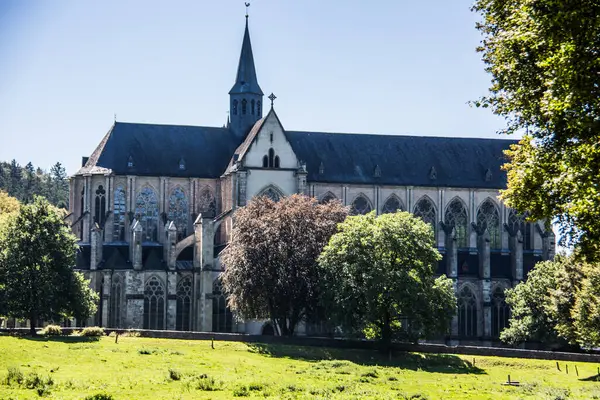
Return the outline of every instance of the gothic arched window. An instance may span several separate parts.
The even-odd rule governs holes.
[[[337,200],[336,196],[332,193],[331,192],[327,192],[321,199],[319,202],[321,204],[325,204],[331,201],[336,200]]]
[[[268,157],[266,154],[263,158],[263,168],[268,168]]]
[[[113,274],[112,278],[111,287],[111,293],[109,309],[110,313],[109,328],[122,328],[123,322],[123,291],[124,287],[123,282],[121,275],[117,274]]]
[[[191,312],[192,290],[192,282],[191,277],[188,276],[180,280],[180,281],[177,287],[176,321],[176,330],[185,331],[191,331]]]
[[[113,213],[113,241],[125,241],[125,230],[126,208],[126,200],[125,189],[121,186],[117,186],[114,192]]]
[[[255,100],[251,100],[251,114],[254,115],[255,113]]]
[[[247,101],[248,100],[244,99],[242,101],[242,113],[244,116],[247,112]]]
[[[213,332],[231,332],[232,330],[233,315],[227,304],[226,296],[223,292],[220,280],[217,278],[213,284],[212,303],[213,308],[212,327]]]
[[[233,100],[232,114],[235,115],[239,114],[238,113],[238,100]]]
[[[137,196],[135,213],[143,228],[143,239],[146,241],[157,241],[158,223],[159,208],[158,205],[157,197],[153,189],[149,187],[145,187]]]
[[[99,185],[95,193],[95,209],[94,220],[100,227],[104,227],[106,216],[106,192],[103,186]]]
[[[436,219],[436,211],[434,205],[432,201],[429,197],[425,196],[416,203],[414,210],[414,215],[421,218],[424,222],[429,223],[432,227],[434,233],[434,237],[437,230]]]
[[[165,292],[164,287],[160,280],[157,277],[153,276],[146,281],[144,293],[144,321],[143,323],[144,329],[152,329],[159,330],[164,329],[165,303]]]
[[[472,291],[468,287],[464,287],[459,294],[458,303],[458,313],[459,335],[463,337],[477,337],[477,303],[476,298]]]
[[[490,249],[499,249],[502,247],[500,237],[500,222],[498,210],[493,201],[488,198],[481,205],[477,213],[477,223],[481,225],[485,223],[490,236]]]
[[[402,204],[399,198],[394,195],[391,195],[386,201],[383,206],[382,209],[382,214],[390,213],[394,213],[398,211],[398,210],[402,210],[403,208]]]
[[[445,217],[445,224],[454,226],[456,237],[456,242],[458,247],[468,247],[468,221],[466,209],[463,203],[459,198],[454,198],[446,208]]]
[[[168,219],[174,222],[177,230],[177,240],[179,241],[187,236],[188,220],[188,202],[184,192],[179,186],[171,192],[169,199],[168,214]]]
[[[492,333],[493,337],[498,338],[501,332],[509,325],[510,309],[505,300],[504,291],[500,288],[496,288],[492,295]]]
[[[282,195],[279,191],[272,187],[268,187],[268,188],[262,191],[259,195],[259,196],[263,196],[267,197],[272,200],[272,201],[277,202],[281,199]]]
[[[262,108],[261,101],[257,101],[257,114],[260,118],[262,115]]]
[[[216,216],[216,204],[215,197],[211,189],[206,186],[201,190],[200,195],[198,201],[198,207],[201,214],[211,218]]]
[[[279,156],[275,156],[274,161],[274,168],[278,169],[279,167],[280,169],[280,160]]]
[[[531,230],[531,224],[526,221],[526,215],[518,214],[515,210],[511,209],[509,213],[508,220],[508,225],[516,234],[517,230],[521,230],[523,241],[523,250],[530,250],[533,248]]]
[[[371,205],[367,198],[363,195],[361,194],[356,197],[352,203],[350,214],[353,215],[364,215],[370,212],[372,209]]]

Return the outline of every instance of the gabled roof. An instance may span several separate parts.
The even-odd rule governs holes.
[[[258,83],[254,61],[248,26],[248,19],[246,18],[245,32],[244,34],[242,47],[237,71],[236,82],[228,94],[235,94],[250,93],[260,95],[264,95]]]
[[[77,174],[94,173],[113,173],[119,175],[134,175],[211,178],[217,178],[225,171],[229,160],[241,140],[226,128],[145,124],[116,122],[90,157],[85,166],[80,169]],[[184,169],[179,168],[183,160]],[[133,166],[127,166],[130,160]]]
[[[500,169],[506,161],[503,151],[518,141],[510,140],[470,138],[430,137],[392,135],[351,134],[287,131],[286,135],[298,159],[306,162],[308,181],[314,182],[424,186],[463,187],[498,189],[506,187],[506,173]]]

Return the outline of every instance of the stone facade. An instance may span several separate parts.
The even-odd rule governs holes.
[[[459,300],[459,311],[453,322],[451,336],[455,340],[492,341],[507,321],[508,313],[502,292],[523,280],[536,261],[553,257],[554,236],[539,223],[529,223],[497,200],[501,185],[491,182],[500,172],[489,168],[481,173],[481,183],[458,185],[440,165],[427,167],[423,184],[399,184],[401,176],[389,177],[389,170],[376,163],[366,177],[358,162],[346,175],[349,179],[328,179],[332,168],[325,153],[320,161],[307,165],[307,155],[300,156],[298,145],[284,128],[273,108],[262,118],[262,93],[256,79],[247,24],[236,84],[230,94],[232,124],[223,128],[223,135],[229,134],[237,148],[218,163],[224,167],[215,174],[201,169],[193,170],[193,155],[187,158],[176,153],[171,158],[179,164],[171,169],[159,169],[167,154],[135,153],[134,149],[121,157],[120,164],[110,164],[125,145],[111,145],[112,141],[125,140],[143,128],[147,138],[159,128],[167,134],[170,127],[131,125],[116,123],[92,155],[85,158],[83,167],[70,181],[71,224],[82,245],[77,267],[86,272],[101,298],[98,314],[88,322],[112,328],[131,328],[260,333],[265,325],[260,321],[238,321],[229,311],[217,277],[222,269],[218,255],[231,236],[236,208],[244,206],[253,196],[266,195],[276,198],[302,192],[323,201],[338,199],[358,214],[374,210],[379,214],[400,209],[415,213],[433,225],[439,250],[444,255],[437,272],[452,278]],[[208,128],[198,128],[198,134],[189,132],[190,127],[175,127],[182,137],[209,135]],[[187,142],[181,145],[181,153],[189,150]],[[364,183],[357,183],[355,176],[361,176]],[[489,146],[486,141],[477,146]]]

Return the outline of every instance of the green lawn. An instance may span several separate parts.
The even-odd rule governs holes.
[[[101,392],[112,395],[114,399],[227,399],[237,397],[355,399],[600,399],[600,382],[582,380],[597,375],[597,364],[568,363],[569,375],[565,371],[565,363],[561,362],[559,372],[554,361],[527,360],[502,358],[398,353],[392,358],[367,351],[257,345],[229,342],[216,342],[213,350],[210,342],[120,337],[118,345],[109,336],[93,342],[75,341],[84,338],[34,339],[0,336],[0,399],[21,399],[38,398],[38,391],[47,398],[62,399],[82,399]],[[25,376],[20,384],[13,379],[7,384],[8,369],[19,375],[16,368]],[[508,375],[522,384],[518,387],[502,386]],[[574,373],[577,364],[579,377]]]

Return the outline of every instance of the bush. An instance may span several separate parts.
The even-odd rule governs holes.
[[[245,386],[239,386],[233,390],[233,396],[236,397],[246,397],[250,396],[250,393],[247,387]]]
[[[8,370],[7,374],[4,380],[4,384],[8,386],[9,386],[14,383],[19,385],[23,382],[24,378],[24,376],[20,369],[17,367],[9,367]]]
[[[199,390],[206,391],[217,391],[221,390],[220,384],[215,379],[210,377],[205,374],[201,374],[198,378],[195,385],[195,388]]]
[[[62,329],[60,326],[56,325],[48,325],[40,331],[40,334],[44,336],[60,336],[63,334]]]
[[[100,337],[105,335],[104,329],[101,327],[87,327],[82,330],[81,335],[81,336],[88,337]]]
[[[112,395],[104,393],[98,393],[94,395],[87,396],[84,400],[114,400],[114,398]]]
[[[178,370],[171,368],[169,368],[169,377],[171,380],[178,381],[180,380],[182,375]]]

